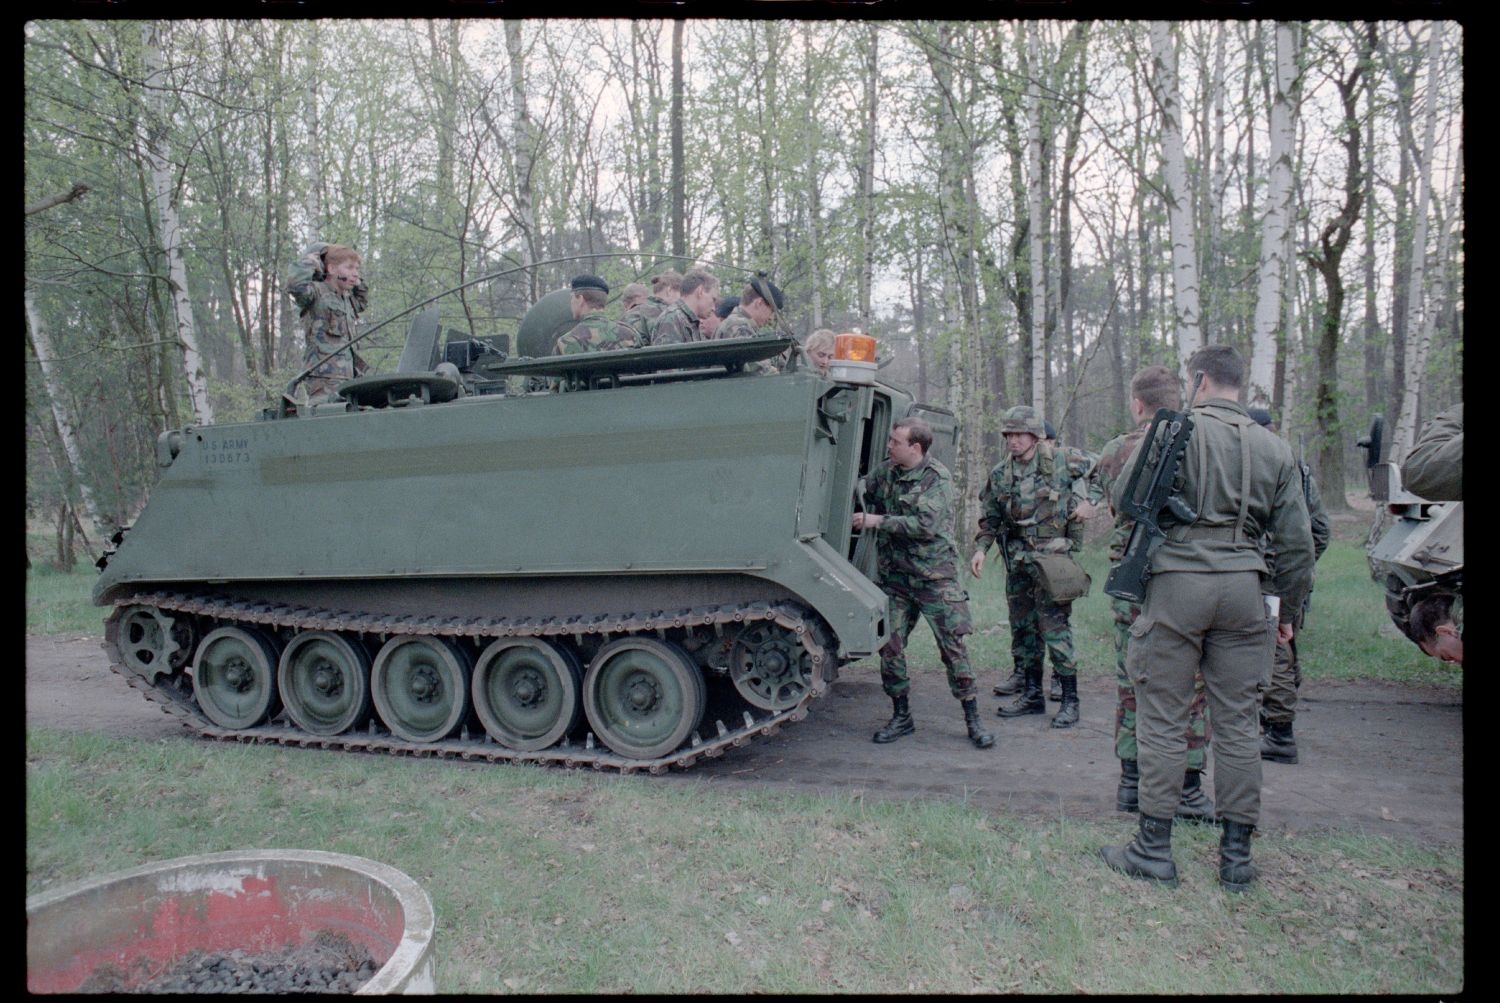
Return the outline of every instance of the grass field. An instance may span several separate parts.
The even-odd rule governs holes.
[[[444,992],[725,992],[1451,993],[1463,988],[1463,855],[1371,837],[1260,837],[1254,851],[1267,877],[1250,893],[1229,897],[1216,886],[1217,830],[1178,827],[1173,843],[1184,885],[1173,892],[1110,873],[1094,855],[1097,845],[1120,840],[1121,826],[1059,819],[1041,826],[946,803],[895,803],[758,793],[730,795],[640,778],[183,741],[144,742],[43,731],[27,735],[27,892],[161,858],[250,847],[314,848],[376,858],[411,874],[434,898],[438,989]]]
[[[439,916],[435,949],[439,992],[880,993],[1456,993],[1464,988],[1463,850],[1353,835],[1262,836],[1255,841],[1263,882],[1243,896],[1228,896],[1216,886],[1217,830],[1179,826],[1173,840],[1183,887],[1166,891],[1113,874],[1095,857],[1096,847],[1122,838],[1122,826],[1058,818],[1042,825],[949,803],[723,792],[636,777],[170,740],[152,742],[34,729],[26,738],[26,892],[157,860],[246,847],[314,848],[372,857],[404,870],[427,888]],[[1390,630],[1357,540],[1338,540],[1319,564],[1319,582],[1302,648],[1308,676],[1461,686],[1461,671],[1428,658]],[[93,573],[32,570],[27,577],[27,633],[98,633],[103,612],[86,602]],[[1098,544],[1083,554],[1096,586],[1074,617],[1083,672],[1112,674],[1114,659]],[[970,583],[978,634],[971,644],[977,665],[1009,665],[1002,577]],[[924,627],[913,637],[913,667],[941,671]]]

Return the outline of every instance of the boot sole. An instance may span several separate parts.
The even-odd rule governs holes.
[[[871,740],[877,744],[888,744],[896,741],[901,738],[914,734],[915,729],[913,728],[902,730],[883,738],[877,733]]]
[[[1025,716],[1044,715],[1046,712],[1045,708],[1038,708],[1034,710],[1029,710],[1013,711],[1007,708],[1001,708],[996,711],[998,717],[1003,718],[1008,718]]]
[[[1241,883],[1229,882],[1220,877],[1220,887],[1227,892],[1238,894],[1247,891],[1254,884],[1256,879]]]
[[[1277,762],[1292,765],[1298,764],[1299,758],[1297,754],[1275,753],[1271,753],[1263,750],[1260,754],[1260,758],[1264,761]]]

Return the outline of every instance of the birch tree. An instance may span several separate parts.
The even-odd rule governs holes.
[[[1047,224],[1043,214],[1042,139],[1042,107],[1039,78],[1041,70],[1037,38],[1037,23],[1027,22],[1026,60],[1028,133],[1027,150],[1027,192],[1031,303],[1032,311],[1031,331],[1032,355],[1030,361],[1032,388],[1031,404],[1041,416],[1046,414],[1047,358],[1045,334],[1046,298],[1044,240]]]
[[[141,27],[146,73],[144,81],[148,111],[143,120],[142,151],[150,173],[156,212],[159,218],[160,249],[167,262],[167,283],[175,321],[175,331],[195,422],[199,426],[214,424],[214,413],[208,395],[207,376],[199,346],[192,301],[189,294],[177,201],[180,188],[175,182],[166,154],[168,116],[167,105],[169,83],[163,64],[161,49],[163,26],[160,22],[145,22]]]
[[[1175,341],[1182,366],[1203,345],[1199,319],[1198,280],[1194,235],[1192,229],[1190,189],[1187,178],[1177,75],[1177,56],[1169,22],[1157,21],[1151,24],[1153,72],[1150,79],[1153,95],[1161,116],[1164,171],[1164,194],[1168,213],[1171,244]]]
[[[1405,358],[1406,383],[1400,404],[1399,416],[1393,433],[1390,457],[1403,458],[1414,440],[1425,359],[1431,330],[1424,322],[1426,304],[1423,296],[1429,201],[1436,127],[1443,22],[1434,20],[1430,29],[1424,134],[1418,173],[1417,205],[1412,243],[1413,249],[1408,290],[1407,340]]]
[[[42,374],[47,393],[50,411],[66,458],[71,480],[78,488],[86,519],[97,536],[101,537],[104,524],[87,478],[82,476],[83,466],[82,451],[79,446],[75,422],[66,404],[66,397],[61,378],[54,365],[55,349],[37,308],[33,288],[28,284],[23,291],[23,302],[30,340]]]
[[[1270,111],[1270,174],[1261,229],[1261,246],[1247,398],[1251,405],[1269,406],[1275,381],[1277,327],[1282,311],[1282,278],[1289,267],[1283,256],[1292,204],[1292,156],[1296,129],[1293,91],[1296,74],[1296,28],[1288,22],[1277,22],[1275,32],[1275,92]]]

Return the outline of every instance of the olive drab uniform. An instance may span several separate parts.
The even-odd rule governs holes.
[[[310,403],[333,400],[340,382],[368,372],[368,364],[350,346],[357,332],[359,317],[368,304],[368,288],[362,281],[354,286],[346,296],[326,280],[321,253],[328,245],[320,243],[310,246],[290,270],[288,292],[298,309],[306,343],[304,366],[312,370],[305,383]]]
[[[1136,693],[1126,671],[1126,654],[1130,626],[1140,614],[1140,606],[1128,600],[1110,597],[1114,625],[1118,696],[1115,726],[1116,758],[1133,763],[1138,759],[1136,732]],[[1132,453],[1143,438],[1150,423],[1148,418],[1137,429],[1110,440],[1103,448],[1090,478],[1105,498],[1109,497]],[[1206,748],[1212,735],[1206,713],[1206,696],[1201,673],[1195,676],[1193,696],[1188,713],[1186,768],[1199,773],[1206,768]],[[1122,558],[1135,520],[1117,513],[1107,546],[1108,558],[1112,569]]]
[[[1302,679],[1297,647],[1312,591],[1311,583],[1306,598],[1295,612],[1292,622],[1296,632],[1290,642],[1276,644],[1263,695],[1262,715],[1268,736],[1262,744],[1262,758],[1292,764],[1298,762],[1298,753],[1292,734],[1298,692]],[[1315,563],[1327,548],[1331,537],[1331,527],[1315,480],[1306,463],[1299,460],[1297,464],[1305,504],[1309,517]],[[1276,558],[1274,542],[1266,541],[1266,564],[1274,571]]]
[[[1087,499],[1089,464],[1086,453],[1051,446],[1039,440],[1030,459],[1022,461],[1008,455],[992,469],[980,495],[981,512],[975,546],[982,551],[998,541],[1002,548],[1015,668],[1024,674],[1034,669],[1039,684],[1045,656],[1049,651],[1055,671],[1064,679],[1076,677],[1076,665],[1069,617],[1072,603],[1055,603],[1044,589],[1034,560],[1040,553],[1069,554],[1082,548],[1082,521],[1069,519],[1079,503]]]
[[[558,339],[553,353],[558,355],[600,351],[613,351],[631,347],[622,341],[618,325],[608,320],[602,312],[592,311],[579,318],[577,325]]]
[[[894,698],[904,695],[909,687],[904,645],[920,614],[931,625],[953,695],[961,701],[976,698],[976,684],[962,636],[973,631],[966,595],[958,580],[958,556],[952,533],[954,500],[951,476],[943,465],[929,456],[917,467],[907,470],[887,460],[872,470],[865,480],[863,495],[867,511],[884,516],[877,532],[878,584],[889,597],[888,639],[881,651],[881,680],[886,694]]]
[[[1463,404],[1435,415],[1423,429],[1401,466],[1402,484],[1406,490],[1432,501],[1461,501],[1463,497],[1462,479],[1463,469]]]
[[[1172,819],[1185,777],[1185,727],[1195,674],[1201,667],[1214,729],[1215,802],[1228,834],[1235,825],[1248,863],[1248,830],[1259,821],[1261,764],[1257,723],[1258,685],[1271,658],[1275,634],[1261,592],[1279,597],[1279,621],[1291,624],[1310,585],[1313,560],[1312,537],[1297,464],[1285,442],[1259,426],[1237,402],[1215,397],[1193,407],[1194,429],[1175,482],[1179,494],[1199,516],[1192,524],[1177,523],[1169,511],[1161,517],[1165,538],[1153,554],[1142,612],[1131,626],[1126,662],[1138,703],[1139,803],[1143,823]],[[1135,464],[1156,462],[1157,444],[1144,444],[1136,450],[1113,488],[1113,501],[1118,511]],[[1276,548],[1275,568],[1269,570],[1261,552],[1266,539]]]
[[[664,310],[650,325],[647,343],[651,345],[678,344],[705,340],[699,324],[699,319],[683,300],[679,299]]]

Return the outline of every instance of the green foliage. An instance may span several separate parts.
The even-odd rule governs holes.
[[[1464,864],[1461,850],[1352,835],[1263,836],[1255,841],[1263,882],[1244,896],[1229,897],[1216,886],[1216,830],[1184,827],[1173,837],[1183,886],[1172,892],[1109,873],[1094,852],[1129,835],[1128,823],[1029,822],[944,802],[881,802],[857,793],[827,797],[722,792],[691,778],[633,778],[169,739],[151,743],[35,730],[26,741],[26,886],[28,894],[153,861],[191,854],[272,846],[317,849],[371,857],[408,873],[428,891],[436,910],[435,965],[440,993],[652,993],[1454,993],[1464,988]]]

